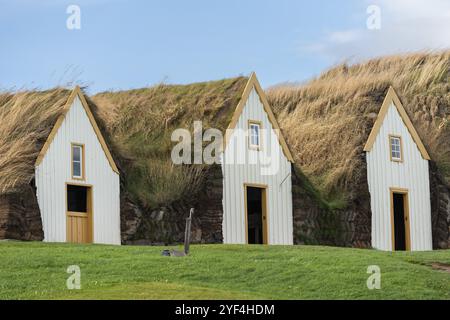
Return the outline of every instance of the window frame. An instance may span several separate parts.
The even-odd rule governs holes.
[[[403,146],[402,137],[399,135],[390,134],[388,138],[389,149],[390,161],[395,162],[400,162],[400,163],[404,161],[403,152]],[[399,149],[400,155],[400,157],[399,158],[393,157],[392,151],[392,139],[397,139],[399,140],[399,144],[400,150]]]
[[[73,180],[79,180],[84,181],[85,179],[85,145],[81,143],[71,143],[71,157],[70,161],[71,171],[71,176]],[[79,159],[80,165],[81,175],[79,176],[75,176],[74,173],[74,163],[79,161],[74,161],[74,148],[76,147],[80,148],[80,161]]]
[[[255,150],[260,151],[262,148],[262,136],[261,132],[262,128],[262,121],[250,120],[248,122],[248,148],[252,150]],[[252,125],[257,126],[258,126],[258,145],[253,144],[252,141]]]

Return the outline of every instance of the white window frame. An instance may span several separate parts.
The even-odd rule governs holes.
[[[389,135],[389,148],[390,160],[394,162],[403,162],[403,154],[402,137],[399,135]],[[394,141],[399,142],[397,143],[393,143]],[[395,145],[395,150],[394,148]],[[399,156],[396,155],[398,154]]]
[[[85,156],[84,151],[85,153],[85,148],[84,144],[78,143],[72,143],[71,146],[71,173],[72,179],[77,180],[85,180],[85,165],[84,160],[85,162]],[[80,166],[80,175],[75,175],[74,170],[74,164],[79,162]],[[74,156],[74,149],[77,148],[80,150],[80,159],[75,161]]]
[[[248,145],[250,149],[257,150],[261,150],[262,144],[262,137],[261,132],[262,128],[262,124],[260,121],[250,120],[248,122]],[[257,130],[258,134],[256,136],[254,133],[253,127],[257,127],[258,129]],[[256,138],[258,143],[256,144],[253,143],[254,138]]]

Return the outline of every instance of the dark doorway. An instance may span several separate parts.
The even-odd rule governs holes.
[[[408,249],[406,234],[406,223],[407,219],[406,206],[405,207],[406,201],[406,194],[396,193],[392,193],[393,201],[394,235],[395,245],[395,251],[404,251]]]
[[[267,243],[266,238],[266,217],[265,194],[266,190],[263,188],[247,186],[246,189],[247,223],[247,228],[248,244],[263,244]]]
[[[73,243],[92,243],[93,241],[92,203],[92,188],[89,186],[67,185],[67,190],[66,235],[67,241]]]
[[[67,198],[68,210],[66,211],[73,212],[78,212],[87,213],[88,207],[87,209],[88,203],[87,205],[88,193],[88,187],[71,185],[67,185]]]

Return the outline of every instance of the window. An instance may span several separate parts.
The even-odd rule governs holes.
[[[72,178],[74,179],[83,180],[84,178],[84,145],[78,144],[72,144]]]
[[[393,135],[389,136],[390,144],[390,157],[392,161],[395,161],[400,162],[403,160],[402,157],[402,144],[401,137],[399,136],[391,136]]]
[[[249,121],[249,147],[253,149],[260,149],[261,144],[261,140],[260,133],[261,125],[259,122],[253,121]]]

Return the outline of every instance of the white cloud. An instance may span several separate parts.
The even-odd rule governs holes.
[[[333,60],[338,61],[349,58],[360,59],[381,55],[422,50],[430,50],[450,48],[450,1],[446,0],[373,0],[366,1],[366,5],[378,5],[381,10],[381,30],[369,30],[366,26],[366,22],[363,18],[360,27],[344,30],[337,30],[326,33],[320,41],[300,48],[305,52],[320,54]],[[364,9],[360,16],[368,17]]]

